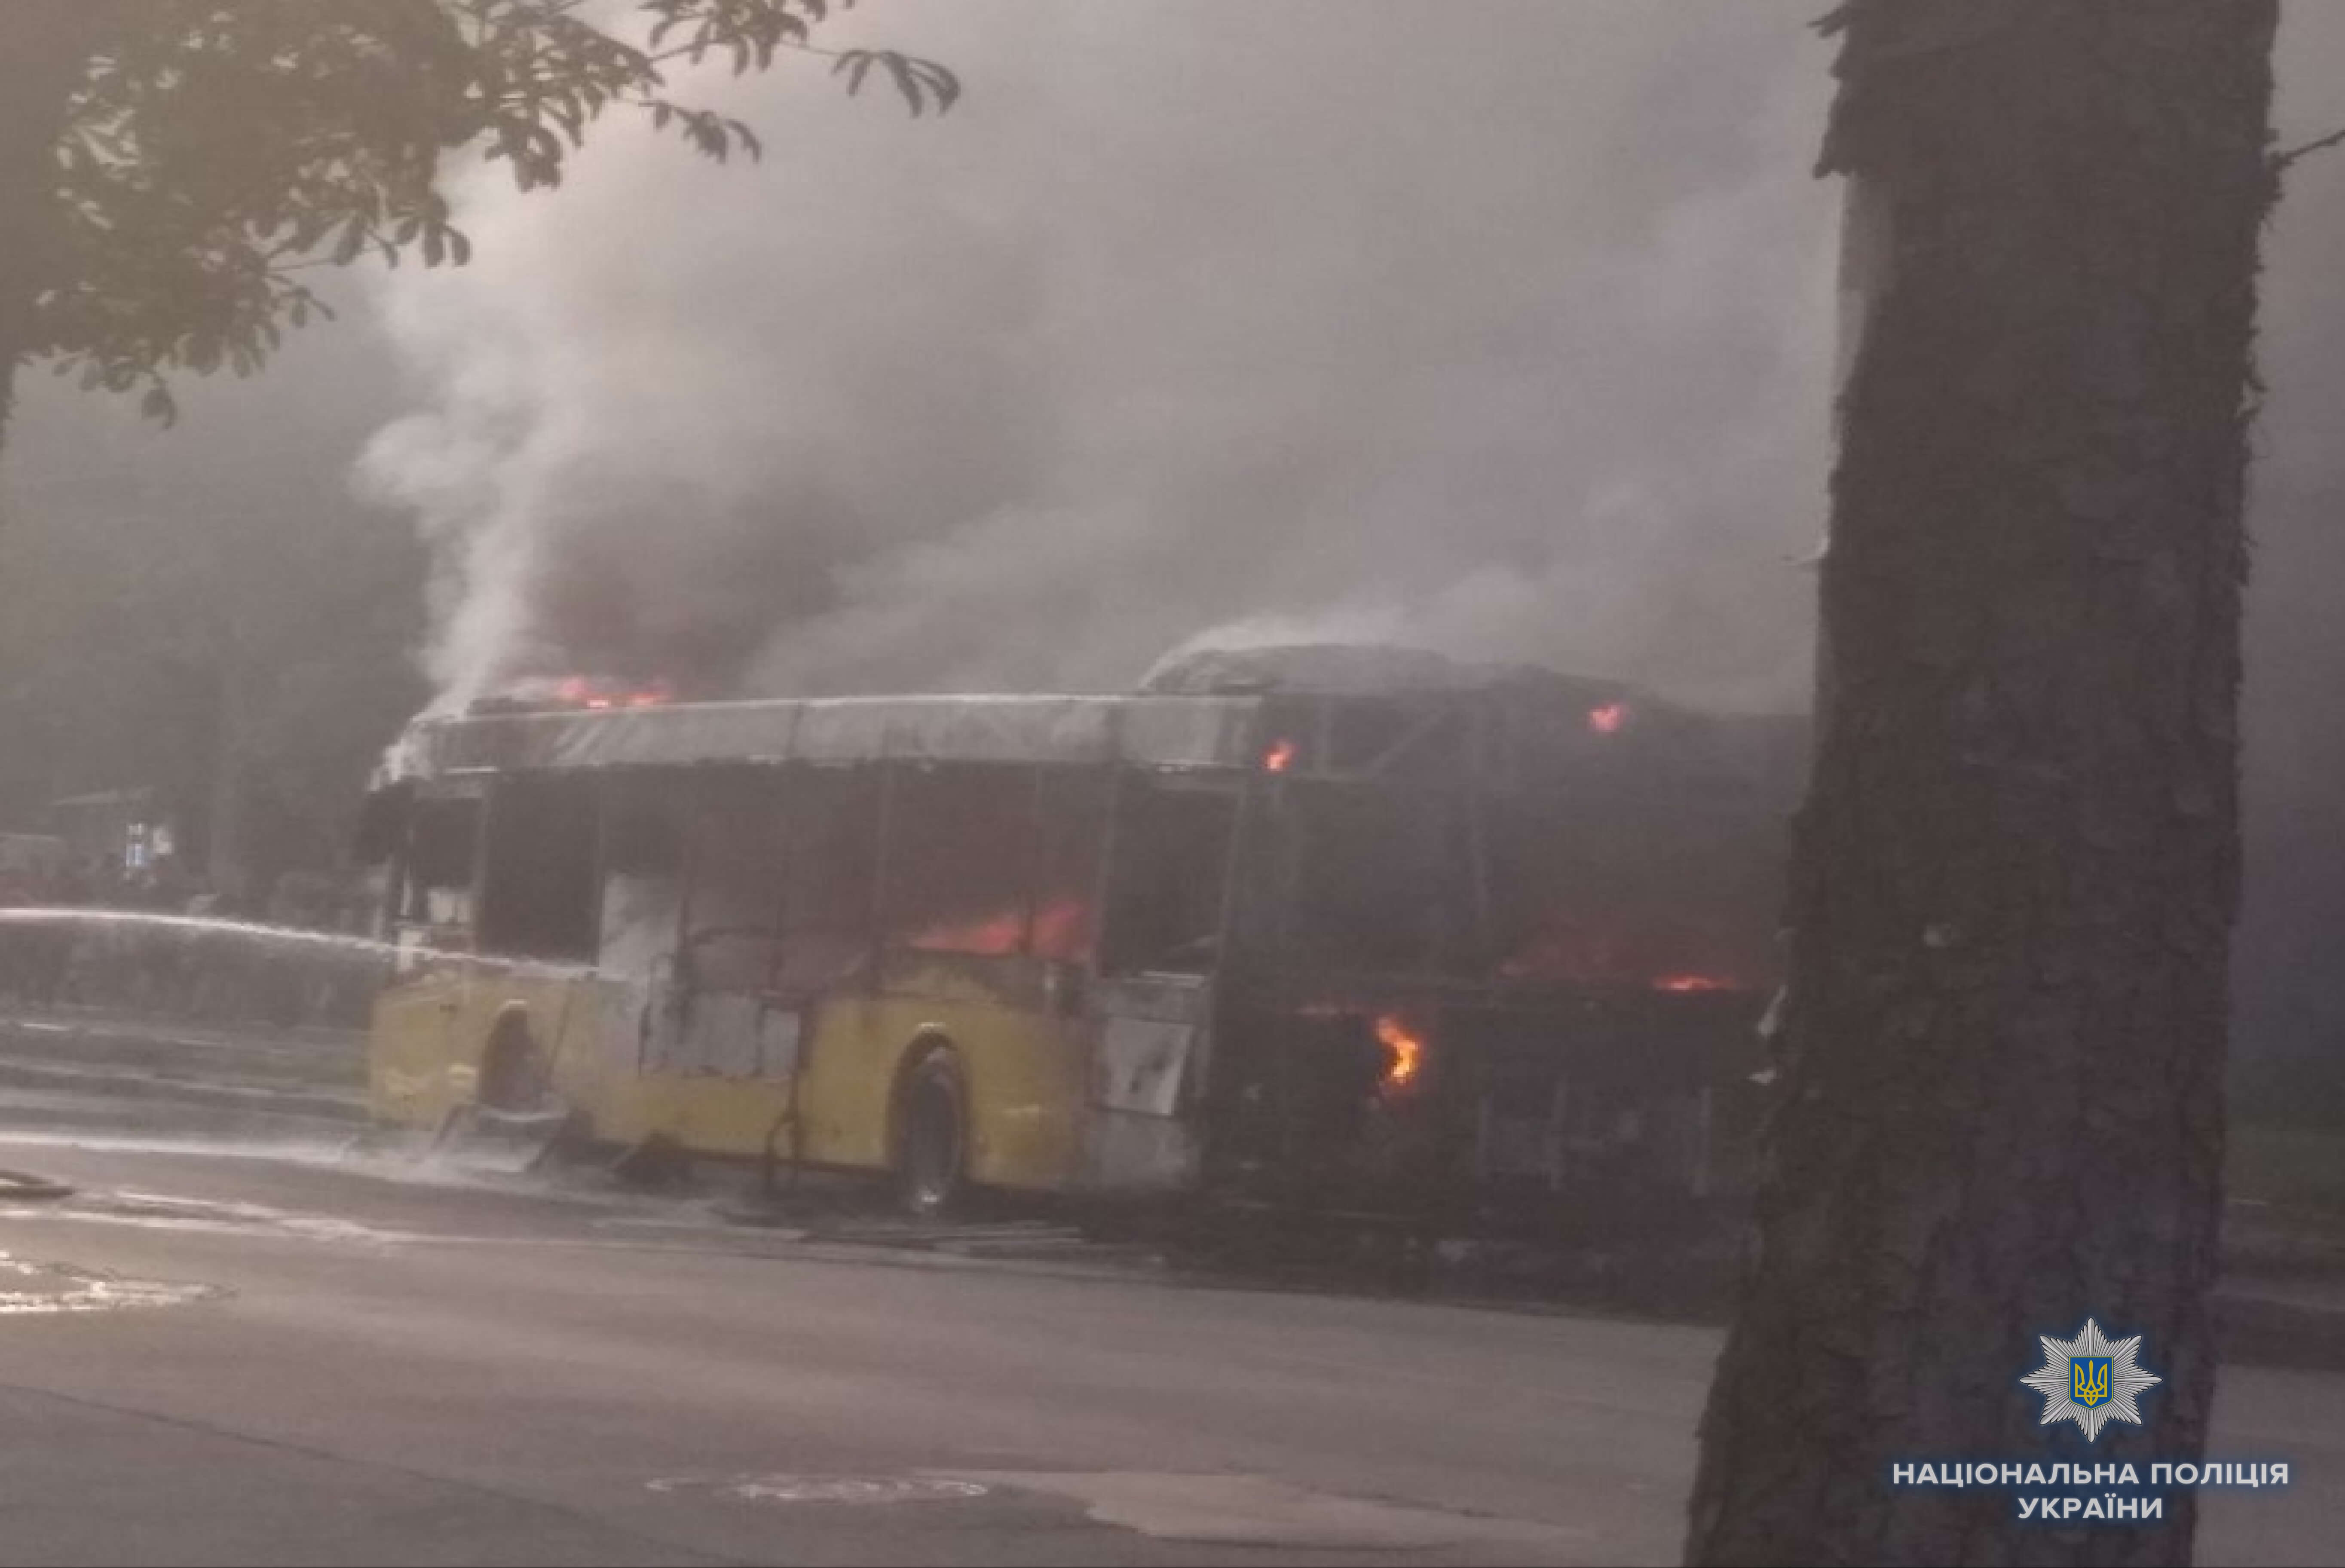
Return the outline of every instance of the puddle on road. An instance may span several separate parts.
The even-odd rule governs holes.
[[[218,1298],[227,1292],[218,1287],[124,1278],[107,1272],[62,1264],[36,1264],[0,1252],[0,1316],[78,1314],[177,1305]]]
[[[83,1192],[63,1200],[18,1205],[0,1204],[0,1219],[70,1221],[215,1234],[266,1234],[328,1243],[387,1245],[424,1238],[410,1233],[383,1229],[330,1217],[303,1215],[249,1203],[221,1202],[123,1190],[109,1192]]]
[[[1064,1498],[1084,1504],[1090,1519],[1162,1540],[1203,1544],[1365,1553],[1430,1551],[1463,1547],[1497,1548],[1511,1553],[1557,1553],[1586,1541],[1585,1532],[1551,1523],[1390,1502],[1315,1491],[1264,1477],[1239,1474],[1131,1471],[1091,1472],[953,1472],[951,1477],[991,1487]]]
[[[401,1187],[459,1193],[484,1193],[603,1210],[623,1206],[673,1221],[677,1215],[677,1199],[576,1179],[576,1173],[519,1172],[492,1161],[473,1162],[434,1148],[426,1135],[373,1132],[330,1139],[268,1139],[40,1131],[0,1124],[0,1149],[28,1151],[15,1157],[37,1164],[39,1150],[52,1148],[80,1154],[146,1156],[280,1164]]]
[[[1468,1547],[1535,1555],[1563,1554],[1586,1543],[1586,1532],[1562,1525],[1329,1493],[1254,1475],[1186,1472],[925,1471],[896,1476],[758,1475],[655,1480],[645,1484],[655,1493],[713,1496],[752,1503],[868,1505],[929,1502],[965,1502],[1010,1493],[1080,1502],[1094,1522],[1165,1541],[1199,1544],[1361,1553],[1410,1553]]]
[[[0,1124],[0,1145],[15,1149],[63,1149],[78,1153],[148,1155],[213,1159],[270,1161],[321,1169],[349,1168],[373,1174],[357,1145],[363,1140],[352,1136],[269,1139],[218,1136],[108,1134],[80,1130],[62,1133]],[[406,1168],[407,1161],[394,1166],[386,1159],[385,1168]]]
[[[966,1501],[986,1496],[992,1488],[976,1481],[949,1478],[795,1475],[777,1474],[712,1479],[674,1478],[648,1481],[648,1490],[661,1493],[707,1492],[757,1502],[877,1504],[940,1501]]]

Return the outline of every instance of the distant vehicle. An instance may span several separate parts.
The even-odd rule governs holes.
[[[1096,1195],[1193,1194],[1383,1215],[1534,1217],[1603,1194],[1699,1196],[1718,1183],[1713,1092],[1756,1066],[1751,1029],[1773,985],[1773,910],[1798,726],[1702,716],[1550,672],[1450,667],[1448,679],[1346,680],[1306,658],[1261,673],[1190,670],[1192,689],[1100,697],[925,697],[504,708],[418,722],[372,803],[377,852],[389,864],[387,925],[411,957],[377,1007],[371,1056],[373,1108],[385,1122],[431,1128],[472,1104],[516,1113],[558,1106],[614,1145],[662,1137],[692,1153],[893,1174],[914,1210],[940,1210],[969,1186]],[[499,955],[529,963],[435,963],[434,950]]]

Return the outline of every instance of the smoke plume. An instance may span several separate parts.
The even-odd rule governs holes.
[[[1813,601],[1803,558],[1821,532],[1832,339],[1835,192],[1809,178],[1830,81],[1812,0],[1497,0],[1437,9],[1393,0],[898,0],[857,22],[959,66],[971,96],[941,124],[840,98],[812,66],[711,90],[766,130],[773,153],[759,169],[712,169],[646,135],[610,136],[554,199],[518,198],[485,176],[458,192],[481,259],[462,274],[397,274],[381,302],[421,407],[374,438],[365,471],[422,519],[442,566],[431,670],[451,702],[533,672],[664,676],[698,692],[1126,686],[1174,647],[1329,637],[1398,639],[1471,657],[1529,658],[1736,706],[1791,706],[1804,698]],[[2345,459],[2328,432],[2345,356],[2345,298],[2330,260],[2345,239],[2345,148],[2297,166],[2269,243],[2248,700],[2249,901],[2239,949],[2242,1049],[2320,1050],[2345,1035],[2329,934],[2345,927],[2345,718],[2331,697],[2345,671],[2334,594],[2345,576]],[[2282,142],[2300,143],[2345,124],[2345,9],[2289,6],[2279,51]]]
[[[872,8],[856,25],[954,63],[971,85],[965,106],[939,124],[839,97],[813,66],[697,87],[762,128],[772,151],[756,169],[707,168],[669,140],[616,127],[553,199],[513,196],[489,168],[456,193],[480,259],[465,272],[396,275],[382,303],[424,406],[373,440],[366,473],[421,515],[443,566],[431,671],[451,702],[534,673],[662,677],[694,693],[1126,686],[1177,644],[1339,636],[1405,641],[1474,657],[1532,658],[1737,705],[1796,703],[1806,681],[1809,578],[1794,565],[1819,531],[1830,353],[1833,194],[1807,178],[1826,79],[1802,4],[1487,4],[1442,11],[1378,0],[1231,4],[961,0]]]

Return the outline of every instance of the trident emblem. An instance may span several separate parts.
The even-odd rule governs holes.
[[[2078,1404],[2090,1408],[2108,1398],[2110,1390],[2110,1357],[2076,1357],[2070,1359],[2071,1381],[2070,1397]]]

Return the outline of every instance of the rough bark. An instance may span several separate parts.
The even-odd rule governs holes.
[[[1897,1461],[2197,1461],[2216,1376],[2208,1297],[2217,1268],[2228,945],[2238,879],[2237,697],[2258,237],[2269,203],[2271,0],[1860,0],[1835,18],[1848,27],[1824,168],[1866,182],[1881,265],[1846,382],[1821,607],[1827,659],[1811,791],[1794,830],[1789,987],[1758,1247],[1706,1413],[1687,1552],[1692,1563],[2184,1563],[2196,1515],[2188,1490],[2168,1492],[2162,1523],[2059,1529],[2016,1522],[2013,1492],[1892,1488]],[[2090,1447],[2019,1387],[2042,1334],[2069,1335],[2088,1313],[2116,1335],[2145,1334],[2143,1364],[2167,1380],[2144,1399],[2145,1427],[2112,1423]]]
[[[4,446],[13,401],[14,373],[36,344],[34,307],[52,269],[56,197],[54,152],[68,122],[71,97],[83,78],[85,65],[121,17],[116,0],[9,0],[0,10],[0,446]]]

